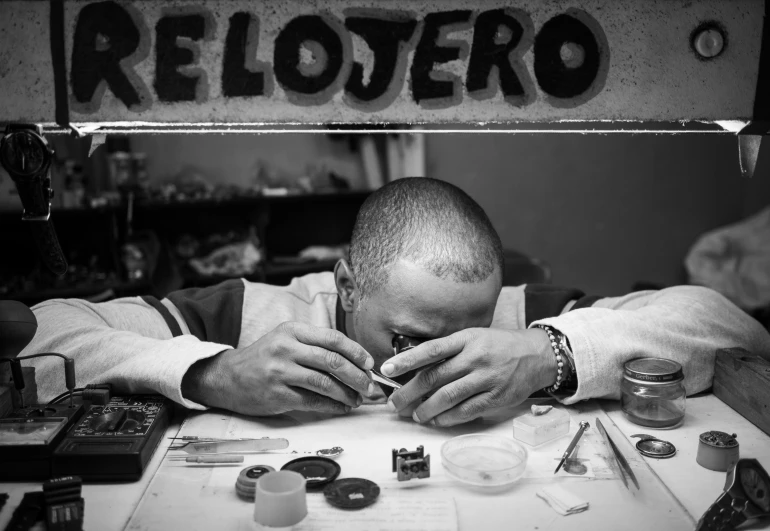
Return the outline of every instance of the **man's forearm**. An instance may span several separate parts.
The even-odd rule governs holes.
[[[168,327],[156,310],[136,297],[95,304],[75,299],[47,301],[33,308],[38,324],[38,329],[33,341],[23,350],[22,355],[44,352],[57,352],[75,359],[77,384],[80,388],[88,384],[110,383],[117,394],[162,394],[187,407],[196,408],[201,407],[184,399],[181,393],[181,384],[183,377],[197,360],[206,359],[230,347],[222,344],[201,341],[189,334],[173,338]],[[23,363],[37,368],[38,400],[46,402],[64,390],[61,362],[58,358],[36,358]]]
[[[712,290],[691,286],[682,286],[654,292],[632,294],[625,297],[599,300],[593,307],[573,311],[544,321],[567,335],[571,344],[578,372],[579,386],[576,395],[567,399],[567,403],[588,398],[619,398],[623,366],[626,361],[638,357],[661,357],[675,360],[682,364],[685,376],[685,384],[688,394],[703,391],[712,384],[715,351],[720,348],[739,346],[756,353],[770,350],[770,336],[757,321]]]
[[[223,362],[227,351],[223,351],[211,357],[197,361],[190,367],[183,377],[181,386],[182,396],[186,399],[207,406],[228,409],[229,400],[222,382],[225,382]]]

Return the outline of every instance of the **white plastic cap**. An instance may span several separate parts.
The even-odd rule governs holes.
[[[256,486],[254,512],[254,521],[263,528],[289,528],[301,522],[307,514],[306,487],[306,478],[295,471],[276,471],[267,473],[258,479]]]

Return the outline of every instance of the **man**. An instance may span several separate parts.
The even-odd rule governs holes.
[[[758,353],[770,353],[770,334],[722,296],[705,288],[686,286],[613,298],[584,297],[580,291],[546,286],[502,287],[503,254],[500,239],[480,206],[458,188],[439,180],[414,178],[393,181],[372,194],[360,209],[351,242],[350,261],[340,260],[334,272],[297,277],[287,288],[234,280],[211,288],[176,291],[160,302],[150,297],[121,299],[97,304],[76,300],[53,300],[34,308],[39,324],[37,336],[24,353],[56,351],[76,358],[79,383],[111,383],[122,393],[159,392],[190,408],[218,407],[249,415],[270,415],[297,409],[341,414],[382,393],[369,377],[371,368],[408,382],[388,399],[392,409],[423,423],[447,426],[472,420],[489,410],[517,404],[536,391],[546,388],[568,404],[592,397],[619,398],[623,363],[639,356],[667,357],[683,364],[687,393],[702,391],[711,385],[716,348],[739,346]],[[61,391],[60,367],[48,358],[37,360],[43,399]],[[394,338],[415,347],[394,356]],[[420,368],[415,378],[402,378]]]

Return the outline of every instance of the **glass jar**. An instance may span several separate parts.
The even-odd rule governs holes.
[[[661,358],[639,358],[625,362],[621,393],[621,408],[626,417],[632,422],[639,425],[654,428],[672,428],[681,424],[685,414],[685,400],[686,392],[682,382],[684,378],[681,365],[674,361]]]

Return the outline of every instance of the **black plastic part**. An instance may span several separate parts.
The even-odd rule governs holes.
[[[307,490],[316,490],[334,481],[339,475],[341,471],[340,465],[334,460],[322,457],[302,457],[289,462],[284,465],[280,470],[289,470],[297,472],[304,476],[307,480],[306,485]]]
[[[111,393],[109,389],[94,389],[86,388],[83,392],[83,399],[90,402],[95,405],[106,405],[109,401],[111,397]]]
[[[53,474],[57,476],[78,475],[85,481],[135,481],[141,478],[143,472],[165,433],[170,420],[170,405],[163,399],[163,404],[159,409],[154,420],[146,433],[130,436],[116,435],[107,437],[91,436],[74,436],[71,432],[53,453]],[[130,400],[140,401],[144,399],[160,399],[156,396],[137,396],[133,397],[113,397],[113,401]],[[70,432],[80,428],[85,419]]]
[[[75,363],[73,359],[64,359],[65,367],[65,384],[66,388],[70,391],[74,390],[76,386]]]
[[[40,418],[51,419],[62,418],[67,419],[63,428],[47,445],[11,445],[0,447],[0,481],[41,480],[52,478],[51,465],[51,457],[54,450],[66,436],[67,432],[85,413],[87,406],[79,403],[75,408],[69,408],[65,403],[46,406],[35,405],[15,410],[2,421],[8,421],[12,419],[29,419],[33,421]]]
[[[329,503],[337,507],[344,509],[359,509],[370,505],[374,503],[380,494],[380,489],[377,484],[369,480],[362,478],[345,478],[334,481],[325,487],[323,492],[324,496]]]
[[[424,456],[424,446],[420,444],[415,451],[409,451],[404,448],[400,450],[392,449],[392,472],[397,472],[397,459],[400,457],[406,460],[422,459]]]
[[[25,385],[21,364],[19,360],[15,359],[11,359],[10,362],[11,369],[11,373],[14,383],[15,388],[20,392],[24,389]]]
[[[5,528],[6,531],[26,531],[32,528],[35,523],[43,519],[45,514],[45,504],[42,491],[36,491],[32,492],[26,492],[19,506],[15,509],[10,521]]]
[[[46,525],[47,531],[82,531],[83,527],[84,513],[84,499],[80,496],[78,499],[66,502],[58,503],[53,503],[47,502],[45,513]]]
[[[61,504],[78,501],[81,497],[82,491],[82,478],[75,476],[67,476],[53,479],[43,483],[43,491],[45,500],[48,505]]]

